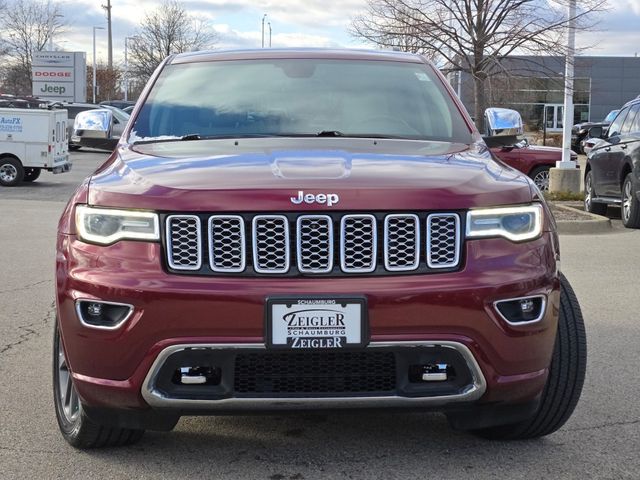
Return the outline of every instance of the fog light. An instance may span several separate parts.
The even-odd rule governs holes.
[[[76,311],[80,321],[83,325],[92,328],[113,330],[119,328],[129,317],[133,311],[133,306],[128,304],[90,300],[83,300],[81,299],[76,301]]]
[[[497,311],[504,320],[510,324],[519,325],[541,321],[545,313],[546,305],[546,297],[542,295],[532,296],[499,301],[494,304]]]
[[[534,301],[531,299],[524,299],[520,300],[520,305],[521,311],[525,314],[529,314],[533,312],[534,306]]]
[[[90,316],[101,316],[102,314],[102,305],[99,303],[89,303],[87,306],[87,311]]]

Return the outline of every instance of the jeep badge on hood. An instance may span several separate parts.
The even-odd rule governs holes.
[[[339,203],[339,198],[338,194],[332,193],[325,194],[321,193],[315,195],[310,193],[306,194],[301,190],[297,192],[297,197],[291,197],[290,201],[295,204],[299,204],[303,203],[312,204],[314,203],[325,204],[329,207],[333,206],[335,204]]]

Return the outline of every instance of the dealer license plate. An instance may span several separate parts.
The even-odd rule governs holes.
[[[339,349],[365,346],[368,340],[366,324],[366,302],[364,298],[353,297],[345,298],[336,297],[328,298],[298,298],[268,298],[266,302],[266,332],[267,346],[271,348],[296,349]]]

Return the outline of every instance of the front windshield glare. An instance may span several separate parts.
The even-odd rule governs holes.
[[[471,133],[449,95],[431,68],[423,64],[386,61],[327,60],[319,59],[276,59],[266,60],[203,62],[167,66],[156,82],[133,126],[129,142],[189,136],[201,138],[257,136],[332,136],[387,137],[470,143]]]

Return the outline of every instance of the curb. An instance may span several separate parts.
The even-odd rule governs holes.
[[[586,217],[590,217],[592,220],[560,221],[556,221],[558,234],[586,234],[607,233],[612,230],[611,220],[609,218],[583,211],[575,208],[555,203],[555,208],[573,212],[579,212]]]

